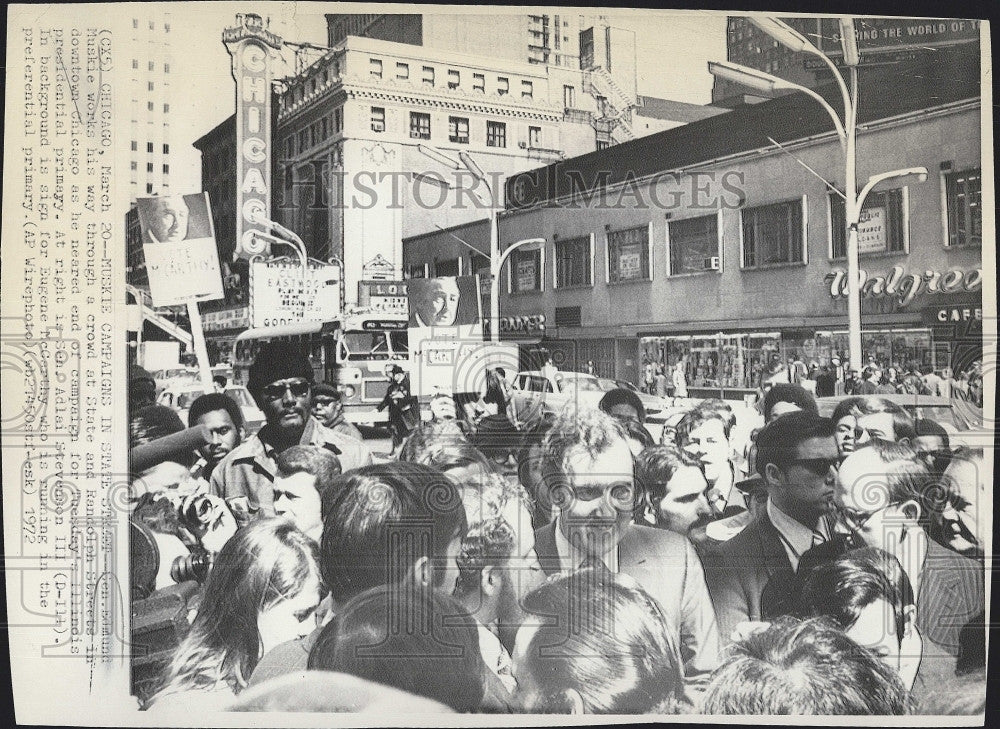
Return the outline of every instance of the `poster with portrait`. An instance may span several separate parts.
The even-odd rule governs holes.
[[[482,315],[477,276],[460,276],[423,279],[412,279],[407,282],[407,294],[409,310],[409,328],[431,329],[433,337],[452,338],[482,338]]]
[[[143,252],[153,305],[159,307],[221,299],[224,295],[208,192],[184,195],[168,195],[140,198],[136,201],[143,246]]]

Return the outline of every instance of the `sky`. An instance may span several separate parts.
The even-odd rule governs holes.
[[[172,78],[184,80],[173,89],[172,107],[180,112],[170,120],[172,143],[178,152],[171,171],[176,185],[189,191],[200,189],[200,154],[190,144],[233,113],[235,100],[230,58],[220,39],[223,28],[234,25],[236,12],[255,12],[270,19],[270,30],[286,40],[326,45],[325,12],[370,12],[376,7],[359,4],[274,2],[169,3],[173,55]],[[710,103],[712,80],[706,69],[707,60],[725,60],[725,14],[702,11],[657,10],[653,11],[610,8],[604,14],[611,25],[636,32],[639,93],[697,104]],[[275,75],[293,74],[291,54],[285,51],[288,60]],[[518,12],[517,7],[494,8],[499,13]],[[590,15],[600,12],[600,8],[583,8],[580,12]],[[543,8],[521,8],[520,12],[544,12]],[[476,6],[474,12],[488,12],[488,6]],[[552,8],[551,12],[566,13],[566,8]],[[396,13],[409,6],[391,6]],[[455,12],[455,6],[441,10]]]

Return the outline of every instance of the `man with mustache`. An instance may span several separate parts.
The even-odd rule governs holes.
[[[239,405],[226,395],[218,392],[200,396],[192,403],[188,413],[188,426],[206,425],[212,440],[204,446],[198,449],[199,460],[196,464],[198,476],[209,479],[216,466],[243,440],[244,435],[242,414]]]
[[[211,492],[225,499],[241,526],[261,518],[275,516],[273,484],[277,472],[276,457],[288,448],[297,445],[313,445],[328,449],[338,458],[344,472],[373,463],[371,452],[358,440],[326,428],[310,414],[310,407],[313,370],[306,356],[287,343],[272,342],[262,347],[250,369],[247,386],[266,418],[266,423],[259,432],[231,451],[214,470],[210,482]]]

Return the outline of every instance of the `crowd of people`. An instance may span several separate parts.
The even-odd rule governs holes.
[[[846,398],[831,418],[820,417],[813,392],[793,383],[775,383],[759,403],[759,427],[746,427],[720,399],[699,401],[654,441],[639,397],[625,389],[608,391],[597,408],[525,414],[512,409],[502,371],[468,411],[433,403],[431,420],[412,422],[404,412],[412,397],[400,376],[383,403],[393,417],[393,453],[376,455],[343,416],[338,389],[315,381],[306,357],[290,347],[267,345],[250,368],[248,387],[267,418],[262,430],[247,436],[236,403],[216,392],[192,403],[186,428],[174,411],[150,403],[152,382],[137,371],[131,385],[132,520],[156,540],[161,565],[146,585],[133,585],[133,599],[146,599],[191,577],[202,586],[189,605],[190,624],[138,698],[148,710],[418,711],[636,714],[880,715],[982,713],[985,706],[985,536],[991,519],[983,450],[951,447],[948,431],[873,394]]]

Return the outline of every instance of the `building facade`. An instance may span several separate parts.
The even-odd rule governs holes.
[[[509,209],[500,218],[501,246],[536,235],[547,241],[540,250],[515,252],[503,273],[501,315],[544,318],[548,346],[569,370],[593,359],[601,373],[638,382],[646,361],[669,367],[683,360],[692,393],[734,397],[750,392],[774,366],[795,358],[822,365],[847,354],[846,249],[843,199],[844,155],[823,111],[809,98],[794,94],[618,146],[613,160],[604,151],[519,176],[508,182]],[[859,226],[864,354],[882,365],[916,363],[962,370],[982,354],[982,301],[981,112],[977,72],[954,71],[955,84],[921,97],[918,80],[894,79],[898,95],[863,87],[858,149],[858,179],[894,169],[923,166],[930,172],[925,183],[903,181],[868,196]],[[595,170],[615,168],[617,178],[597,179]]]
[[[131,46],[136,56],[130,59],[130,71],[127,88],[129,102],[130,172],[130,199],[157,194],[168,194],[171,188],[170,113],[172,90],[170,69],[173,47],[169,12],[144,14],[142,19],[132,17]]]

